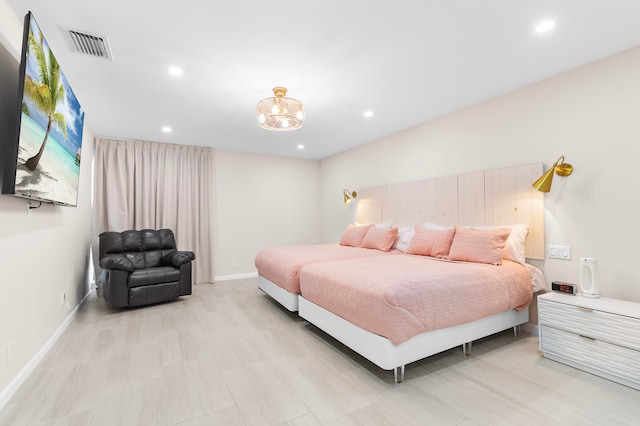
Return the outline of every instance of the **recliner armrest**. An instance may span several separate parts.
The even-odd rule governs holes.
[[[162,260],[163,264],[172,266],[178,268],[182,265],[189,262],[194,261],[195,257],[194,253],[190,251],[175,251],[166,255]]]
[[[105,256],[100,260],[99,264],[101,268],[113,270],[113,269],[125,271],[130,272],[134,272],[134,263],[130,260],[123,256]]]

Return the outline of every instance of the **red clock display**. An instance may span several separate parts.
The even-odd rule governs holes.
[[[557,282],[552,282],[552,290],[555,291],[568,294],[575,294],[575,285],[569,283],[561,282],[555,281]]]

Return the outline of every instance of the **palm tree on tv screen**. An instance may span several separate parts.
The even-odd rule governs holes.
[[[34,172],[44,151],[51,128],[55,124],[58,128],[62,129],[63,135],[66,141],[66,122],[63,114],[56,111],[57,105],[65,99],[66,94],[64,86],[61,79],[59,65],[51,50],[45,51],[42,33],[37,41],[32,32],[30,32],[28,42],[30,47],[33,51],[37,62],[39,78],[39,81],[35,81],[29,75],[25,76],[25,80],[24,93],[47,118],[47,126],[45,135],[40,148],[37,154],[26,161],[25,165],[30,170]]]

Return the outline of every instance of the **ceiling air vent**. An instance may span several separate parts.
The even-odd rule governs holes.
[[[81,54],[113,61],[113,55],[107,38],[99,35],[90,34],[70,29],[65,29],[65,33],[73,51]]]

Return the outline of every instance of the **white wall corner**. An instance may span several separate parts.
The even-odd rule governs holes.
[[[39,350],[20,371],[0,394],[0,410],[2,410],[12,397],[44,358],[54,345],[68,328],[77,314],[80,308],[92,293],[90,290],[82,299],[75,308],[58,328]]]

